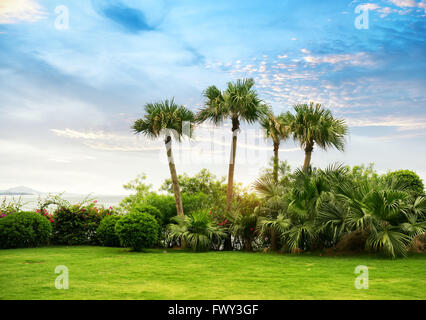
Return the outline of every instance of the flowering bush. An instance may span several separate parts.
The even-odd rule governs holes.
[[[97,200],[87,203],[83,202],[83,203],[67,206],[58,207],[53,215],[53,242],[57,244],[73,245],[92,244],[100,244],[96,236],[96,231],[100,223],[103,218],[112,214],[113,210],[111,207],[107,209],[102,206],[97,206]]]
[[[41,211],[40,209],[36,209],[35,212],[40,214],[45,217],[49,220],[49,222],[53,223],[53,218],[52,214],[51,214],[46,210],[48,209],[44,209]]]
[[[222,227],[226,227],[230,225],[230,222],[224,215],[220,214],[213,213],[211,209],[208,214],[209,214],[214,222],[217,223],[218,226]]]
[[[13,213],[20,212],[23,205],[23,204],[20,197],[17,201],[15,198],[12,198],[8,203],[5,197],[0,205],[0,218],[3,218]]]

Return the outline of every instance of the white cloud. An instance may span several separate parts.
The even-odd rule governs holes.
[[[399,7],[415,7],[419,4],[414,0],[390,0],[390,2]]]
[[[367,4],[363,4],[359,5],[360,9],[364,11],[366,10],[370,10],[371,11],[376,10],[380,8],[381,7],[376,4],[370,3],[365,3]]]
[[[383,18],[385,17],[391,13],[397,12],[398,10],[390,8],[391,7],[385,7],[378,10],[378,11],[383,14],[381,14],[380,17]]]
[[[396,6],[398,7],[405,8],[421,8],[426,10],[426,0],[422,0],[418,2],[414,0],[388,0]],[[407,12],[403,11],[398,12],[401,14],[405,14]]]
[[[347,64],[351,65],[362,66],[372,65],[375,63],[371,59],[368,54],[364,52],[362,52],[355,54],[338,54],[318,56],[309,55],[302,58],[307,62],[313,64],[320,64],[324,63],[333,64]]]
[[[38,20],[42,19],[46,17],[47,13],[41,5],[35,0],[1,0],[0,5],[0,24],[10,24],[22,22],[34,22]]]
[[[407,117],[385,116],[387,117],[373,118],[364,119],[362,118],[357,118],[347,119],[348,125],[355,127],[370,127],[368,126],[377,127],[396,127],[398,131],[424,130],[426,130],[426,118],[416,117],[417,118]]]

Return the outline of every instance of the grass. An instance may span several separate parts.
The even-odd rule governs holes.
[[[93,247],[83,246],[79,247],[49,247],[29,249],[18,249],[0,250],[0,299],[212,299],[426,299],[426,255],[413,255],[405,259],[391,260],[376,256],[348,256],[328,257],[312,255],[289,255],[234,252],[215,252],[197,253],[175,250],[149,250],[144,253],[131,252],[122,248]],[[355,275],[354,270],[357,265],[366,265],[369,269],[369,290],[357,290],[354,286]],[[59,275],[53,272],[58,265],[66,265],[69,270],[69,290],[57,290],[54,285],[55,278]]]

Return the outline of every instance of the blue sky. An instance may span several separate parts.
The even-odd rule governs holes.
[[[294,103],[313,101],[321,103],[348,122],[350,131],[345,152],[315,150],[312,164],[323,167],[332,162],[344,162],[351,165],[374,163],[379,173],[401,168],[414,170],[426,179],[426,76],[426,0],[343,1],[228,1],[172,0],[71,1],[1,0],[0,6],[0,189],[23,184],[44,191],[65,191],[83,193],[124,193],[121,185],[142,172],[148,173],[148,180],[156,186],[169,176],[163,143],[133,136],[129,128],[133,121],[142,115],[144,103],[175,97],[175,101],[197,111],[203,104],[202,90],[213,84],[223,88],[227,82],[244,77],[254,77],[259,96],[274,107],[276,113],[292,109]],[[226,175],[230,138],[229,123],[218,129],[206,125],[196,130],[197,140],[176,146],[177,172],[192,174],[205,167],[220,176]],[[259,128],[245,126],[242,131],[237,157],[236,180],[249,184],[272,155],[272,149]],[[295,167],[302,165],[303,153],[293,141],[283,142],[280,157]],[[368,29],[357,29],[355,8],[368,9]],[[68,11],[68,28],[57,28],[62,12],[63,5]]]

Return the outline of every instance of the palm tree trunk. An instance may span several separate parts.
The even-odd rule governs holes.
[[[274,163],[273,172],[273,176],[275,183],[278,183],[278,174],[279,160],[279,156],[278,151],[279,153],[279,147],[280,143],[278,142],[274,142]]]
[[[303,168],[304,171],[307,171],[310,165],[311,160],[311,156],[313,149],[313,145],[309,144],[308,144],[305,149],[305,158]]]
[[[232,210],[233,188],[234,173],[235,163],[236,154],[237,142],[237,135],[239,131],[239,120],[237,119],[232,119],[233,126],[232,129],[233,135],[231,149],[230,160],[228,174],[227,196],[227,207],[228,211]]]
[[[245,250],[250,252],[253,251],[252,244],[252,240],[250,239],[244,239],[244,248]]]
[[[270,246],[271,251],[275,252],[276,250],[277,252],[277,238],[275,230],[271,229],[270,231],[271,237],[271,248]]]
[[[166,147],[169,166],[172,182],[175,199],[177,212],[178,217],[179,215],[183,216],[184,215],[183,210],[182,200],[177,175],[172,152],[172,141],[170,136],[167,136],[165,140]]]

